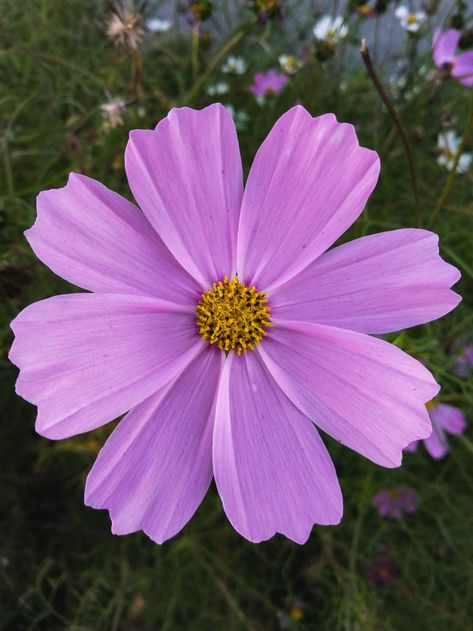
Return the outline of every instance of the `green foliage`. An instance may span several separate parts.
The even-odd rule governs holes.
[[[188,28],[147,36],[136,54],[114,47],[105,37],[106,4],[89,0],[5,0],[0,15],[0,182],[1,377],[0,478],[2,537],[0,541],[0,629],[125,629],[295,629],[360,630],[437,629],[463,630],[471,627],[473,599],[472,433],[451,440],[452,451],[442,462],[432,462],[423,450],[406,456],[402,469],[384,470],[326,439],[337,468],[345,498],[345,516],[339,528],[316,527],[310,540],[303,548],[280,537],[256,547],[237,536],[225,518],[214,487],[181,535],[160,548],[140,533],[122,538],[111,536],[107,513],[84,508],[82,498],[85,476],[111,427],[60,443],[50,442],[34,434],[34,409],[14,394],[15,371],[6,358],[11,339],[8,323],[20,309],[33,301],[72,289],[35,259],[21,233],[35,221],[34,198],[40,190],[63,186],[70,171],[82,171],[129,197],[123,167],[123,151],[129,128],[151,128],[174,105],[202,106],[212,101],[206,94],[208,84],[224,80],[231,86],[223,101],[249,116],[239,134],[246,172],[260,143],[278,116],[295,102],[302,102],[314,115],[330,111],[356,126],[361,143],[378,151],[383,159],[380,182],[361,218],[343,239],[415,224],[415,207],[405,155],[389,118],[358,59],[355,19],[350,37],[327,63],[318,62],[310,46],[303,68],[293,75],[283,92],[259,106],[248,90],[254,72],[276,66],[278,53],[300,52],[311,23],[311,16],[297,16],[297,6],[284,22],[272,19],[262,28],[249,10],[241,10],[240,23],[232,23],[227,2],[212,15],[214,43],[207,49],[193,42]],[[452,374],[451,343],[469,336],[473,322],[473,216],[471,177],[460,174],[436,225],[443,256],[461,269],[463,277],[457,288],[464,298],[459,308],[440,321],[410,330],[390,339],[425,363],[443,386],[442,399],[473,415],[473,383]],[[468,90],[452,82],[440,85],[418,73],[422,63],[431,66],[430,53],[420,58],[411,46],[407,84],[395,101],[410,138],[419,176],[422,222],[425,226],[449,175],[436,161],[436,138],[448,116],[461,134],[468,112]],[[400,484],[416,487],[420,497],[418,512],[400,522],[381,520],[370,504],[375,491]],[[111,96],[125,100],[124,125],[107,129],[100,106]],[[249,67],[243,76],[223,75],[219,67],[229,51],[243,56]],[[385,566],[392,575],[384,587],[372,576]]]

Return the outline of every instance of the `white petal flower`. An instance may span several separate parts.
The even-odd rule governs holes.
[[[424,22],[426,18],[426,13],[422,11],[416,12],[411,12],[406,6],[401,6],[396,9],[395,14],[400,21],[401,26],[407,30],[411,32],[417,32],[420,28]]]
[[[172,25],[171,21],[165,19],[161,19],[157,17],[147,19],[146,26],[149,31],[153,33],[164,32],[170,29]]]
[[[288,74],[292,74],[296,73],[298,69],[302,68],[302,63],[300,59],[292,55],[280,55],[278,58],[282,70]]]
[[[241,57],[230,55],[222,66],[222,72],[229,74],[234,74],[241,75],[245,73],[246,69],[246,64],[245,60]]]
[[[336,42],[344,38],[348,32],[348,28],[346,24],[344,24],[344,20],[342,16],[337,16],[333,18],[329,15],[323,15],[318,21],[313,28],[313,33],[316,39],[323,40],[328,40]]]
[[[113,98],[100,106],[104,120],[104,125],[106,129],[115,128],[124,125],[123,115],[127,106],[122,98]]]
[[[208,86],[207,90],[207,94],[211,96],[223,95],[224,94],[228,93],[229,89],[229,85],[227,83],[223,82],[219,82],[219,83],[211,85]]]
[[[446,167],[449,171],[453,169],[456,156],[460,148],[461,140],[454,131],[449,131],[438,135],[437,150],[438,148],[439,155],[437,159],[438,164]],[[468,171],[472,162],[472,154],[468,153],[461,153],[457,167],[457,172],[461,174]]]

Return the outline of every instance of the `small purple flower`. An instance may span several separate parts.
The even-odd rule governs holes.
[[[376,560],[370,567],[368,573],[371,583],[378,587],[388,587],[394,583],[397,577],[398,571],[395,565],[388,559],[382,559],[384,558]]]
[[[466,421],[463,412],[458,408],[445,404],[429,402],[426,407],[428,409],[433,431],[429,437],[423,440],[426,449],[433,459],[441,459],[448,453],[449,449],[446,434],[460,435],[463,434],[466,428]],[[408,452],[416,452],[419,441],[415,441],[404,449]]]
[[[473,364],[473,345],[466,345],[462,350],[457,356],[454,363],[451,368],[452,372],[458,376],[464,378],[468,378],[472,372]]]
[[[255,74],[253,84],[250,88],[250,92],[254,95],[258,97],[278,94],[288,82],[288,77],[282,73],[278,73],[275,69],[271,68],[266,72],[259,72]]]
[[[391,517],[398,520],[402,518],[404,513],[415,513],[417,496],[415,489],[408,487],[395,487],[397,488],[387,489],[380,491],[374,495],[372,502],[381,517]]]
[[[433,57],[435,65],[442,70],[446,71],[463,85],[469,87],[473,87],[473,50],[459,54],[455,54],[460,37],[460,31],[453,29],[449,29],[444,32],[436,30],[433,41]]]

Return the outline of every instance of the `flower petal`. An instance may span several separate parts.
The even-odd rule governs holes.
[[[451,405],[439,403],[432,408],[430,412],[430,416],[433,424],[436,424],[448,432],[455,435],[463,434],[466,429],[466,421],[465,416],[461,410]]]
[[[238,235],[237,267],[240,278],[266,290],[282,284],[294,276],[326,250],[358,217],[376,183],[379,172],[379,160],[376,152],[360,147],[352,125],[338,123],[334,115],[330,114],[314,118],[301,106],[295,106],[279,119],[258,151],[249,175],[243,199]]]
[[[32,304],[20,313],[11,325],[16,336],[9,358],[21,369],[16,388],[19,395],[38,406],[37,432],[49,438],[60,439],[91,430],[119,416],[148,397],[168,382],[186,366],[202,345],[201,340],[195,335],[196,327],[194,314],[176,306],[150,298],[134,296],[102,294],[76,294],[59,296]]]
[[[213,409],[224,355],[208,345],[174,382],[130,411],[114,431],[101,451],[87,479],[85,495],[85,505],[109,510],[113,525],[112,530],[116,535],[142,530],[156,542],[161,543],[178,533],[192,516],[205,496],[212,479],[212,445]]]
[[[469,87],[473,87],[473,50],[462,53],[457,56],[456,62],[452,70],[451,74],[459,80],[462,85]]]
[[[191,304],[199,292],[199,287],[173,257],[139,209],[125,199],[94,180],[82,175],[72,173],[65,188],[43,191],[37,198],[37,221],[25,234],[36,255],[58,275],[83,288],[96,292],[148,295],[182,304]]]
[[[231,114],[221,104],[214,104],[200,111],[187,108],[174,109],[157,126],[155,131],[135,130],[131,132],[125,155],[127,175],[135,199],[168,248],[187,271],[206,289],[212,282],[235,273],[236,234],[243,187],[241,161],[235,128]]]
[[[439,256],[437,235],[424,230],[414,229],[402,229],[364,237],[337,247],[325,253],[294,278],[270,294],[271,312],[275,318],[321,323],[366,333],[378,334],[396,331],[433,320],[447,313],[457,305],[462,298],[448,288],[460,278],[459,270],[442,260]]]
[[[437,29],[434,35],[433,46],[433,57],[435,64],[439,67],[447,63],[454,63],[455,59],[455,53],[460,37],[460,31],[453,29],[448,29],[447,31],[443,32]]]
[[[432,430],[425,403],[434,397],[439,389],[431,374],[418,362],[396,347],[382,340],[354,332],[316,324],[273,320],[274,326],[259,348],[259,352],[275,380],[293,403],[319,427],[334,438],[378,464],[388,467],[400,466],[403,448],[415,440],[427,437]]]
[[[436,427],[433,423],[433,430],[430,436],[424,440],[424,444],[427,451],[433,459],[441,459],[449,452],[449,448],[445,432],[441,427]]]
[[[226,514],[237,531],[253,543],[268,539],[278,532],[299,543],[305,543],[314,523],[337,524],[342,516],[342,498],[334,466],[321,439],[310,423],[285,396],[274,381],[256,353],[252,352],[239,357],[231,353],[224,366],[218,395],[213,444],[214,475]]]

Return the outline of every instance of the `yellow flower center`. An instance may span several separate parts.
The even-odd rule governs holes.
[[[418,21],[417,14],[413,13],[414,14],[409,14],[407,18],[407,23],[410,25],[414,24]]]
[[[269,316],[270,312],[266,297],[266,292],[258,292],[255,286],[249,287],[235,276],[230,282],[226,275],[222,282],[214,283],[212,288],[203,293],[196,309],[197,313],[197,323],[201,336],[211,344],[216,344],[219,349],[227,352],[234,350],[240,355],[249,349],[253,351],[267,333],[264,328],[272,326]]]

